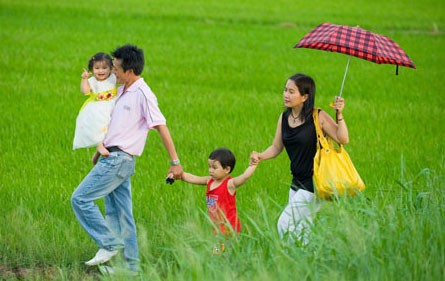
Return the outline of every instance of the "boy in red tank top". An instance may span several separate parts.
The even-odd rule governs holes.
[[[239,176],[233,178],[229,175],[234,170],[236,160],[234,154],[228,149],[224,148],[220,148],[213,151],[208,158],[209,176],[198,176],[184,172],[181,179],[186,182],[198,185],[206,185],[206,199],[208,214],[221,234],[225,236],[230,236],[235,233],[239,233],[241,229],[240,221],[237,214],[236,203],[236,189],[247,181],[253,174],[257,165],[250,161],[248,168]],[[221,244],[221,247],[215,247],[213,253],[218,254],[224,250],[224,244]],[[215,234],[218,231],[214,230]]]

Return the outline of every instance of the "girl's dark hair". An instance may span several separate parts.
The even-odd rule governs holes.
[[[215,150],[208,156],[210,160],[218,160],[223,168],[230,167],[230,171],[229,174],[232,172],[235,166],[236,160],[234,155],[229,149],[225,148],[219,148]]]
[[[132,69],[135,75],[141,75],[144,67],[144,55],[143,50],[134,45],[128,44],[117,48],[116,50],[111,53],[114,58],[122,60],[122,67],[123,71],[126,71]]]
[[[303,108],[301,113],[301,117],[300,117],[303,122],[309,119],[313,112],[315,101],[315,96],[316,88],[314,80],[310,77],[301,73],[297,73],[293,75],[288,79],[294,81],[301,95],[306,95],[308,96],[306,100],[303,105]],[[288,108],[287,110],[289,111],[292,109]]]
[[[103,52],[98,52],[92,57],[90,59],[88,63],[88,69],[89,71],[93,71],[93,67],[95,62],[101,61],[105,61],[110,68],[112,68],[113,65],[112,58],[111,56]]]

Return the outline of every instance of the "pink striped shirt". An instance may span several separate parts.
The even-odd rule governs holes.
[[[111,120],[104,141],[105,147],[117,146],[126,152],[132,155],[140,156],[144,149],[149,129],[159,125],[166,125],[166,120],[158,106],[157,98],[142,78],[136,81],[123,93],[124,84],[118,88],[118,90],[116,102],[111,116]]]

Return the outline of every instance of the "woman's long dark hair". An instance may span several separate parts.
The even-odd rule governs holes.
[[[289,80],[293,80],[298,88],[301,95],[306,95],[308,96],[305,102],[304,102],[302,110],[300,116],[300,121],[304,122],[309,119],[313,112],[315,101],[315,94],[316,88],[314,80],[310,77],[301,73],[297,73],[288,78]],[[292,110],[288,107],[287,110],[289,112]]]

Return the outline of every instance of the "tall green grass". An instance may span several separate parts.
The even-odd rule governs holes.
[[[96,252],[96,246],[76,221],[70,206],[71,193],[91,168],[92,149],[71,150],[76,115],[85,98],[79,92],[79,76],[90,55],[98,51],[110,51],[120,45],[133,42],[145,50],[147,64],[143,76],[152,88],[166,117],[185,171],[206,175],[206,158],[213,148],[224,146],[233,149],[238,161],[234,174],[242,173],[252,150],[262,150],[271,143],[282,106],[282,91],[286,78],[298,71],[312,75],[317,84],[316,104],[331,113],[328,104],[339,91],[347,58],[342,54],[292,48],[310,29],[323,22],[356,25],[393,38],[416,63],[417,70],[401,68],[395,77],[395,66],[379,65],[352,57],[343,95],[346,100],[345,118],[349,128],[351,143],[346,147],[367,185],[364,194],[353,199],[322,203],[309,244],[304,248],[288,245],[278,238],[275,223],[287,200],[290,177],[287,156],[283,153],[274,160],[261,163],[252,179],[239,189],[237,200],[244,231],[223,256],[212,256],[211,251],[214,241],[205,212],[204,189],[180,182],[170,186],[163,182],[168,166],[168,157],[156,132],[151,132],[143,155],[137,159],[137,171],[133,178],[134,211],[138,229],[144,280],[441,280],[445,278],[444,177],[443,121],[445,102],[443,91],[444,5],[441,0],[400,3],[393,1],[312,1],[308,3],[295,1],[233,1],[229,3],[218,1],[115,1],[111,4],[98,1],[24,1],[0,0],[1,77],[0,128],[0,279],[49,280],[104,280],[95,269],[88,269],[82,264]]]

